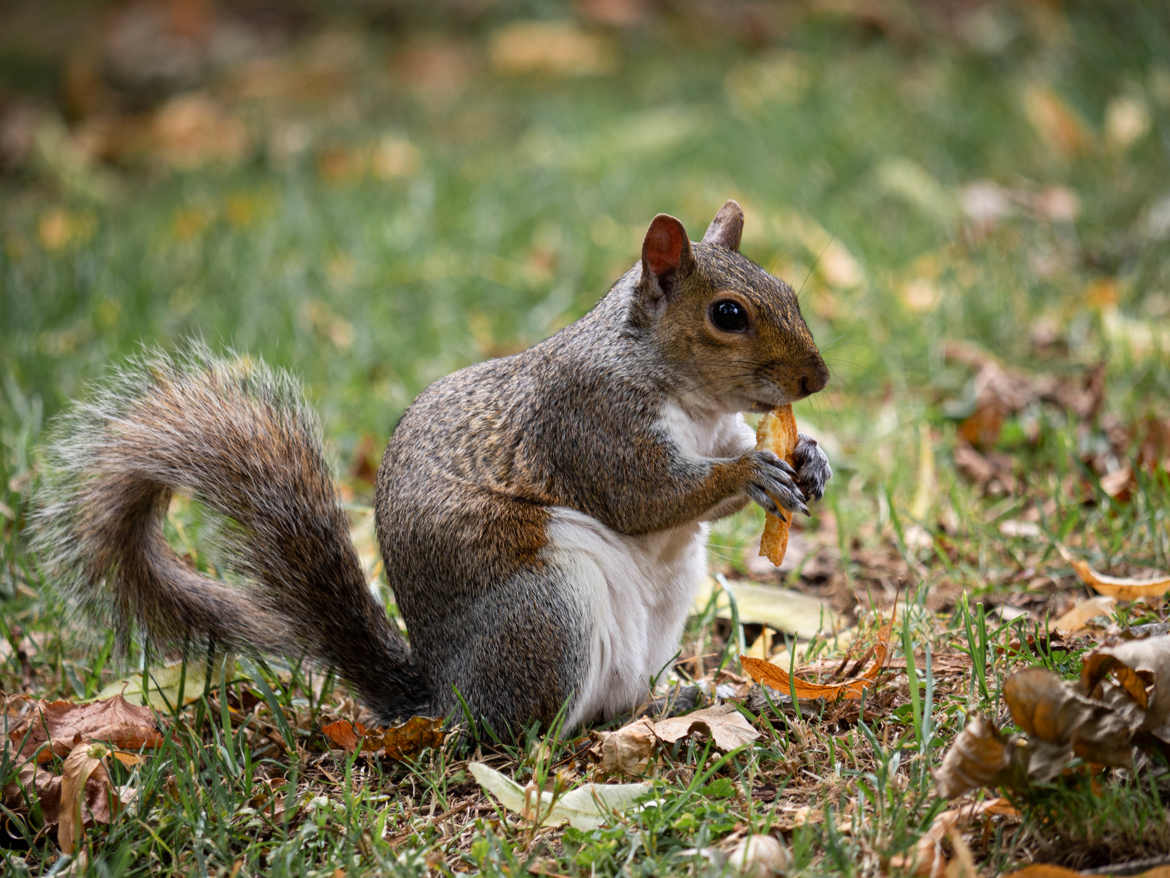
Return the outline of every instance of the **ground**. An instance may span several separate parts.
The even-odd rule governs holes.
[[[1082,631],[1058,632],[1052,622],[1092,594],[1068,558],[1120,576],[1170,573],[1170,22],[1156,4],[727,4],[626,2],[498,7],[470,3],[456,25],[420,5],[357,4],[328,17],[309,3],[282,14],[195,2],[105,9],[100,28],[69,4],[16,4],[0,43],[0,333],[4,367],[0,412],[0,691],[80,701],[138,667],[114,655],[112,639],[66,612],[22,536],[50,418],[141,343],[171,347],[190,335],[264,359],[297,375],[321,418],[365,563],[377,574],[370,520],[373,469],[397,416],[425,384],[465,364],[528,346],[583,313],[636,258],[645,226],[658,211],[678,215],[695,238],[727,197],[745,206],[744,253],[791,283],[833,375],[827,390],[796,406],[797,422],[826,446],[837,474],[777,573],[753,558],[763,515],[750,509],[716,525],[709,554],[716,579],[777,584],[824,601],[864,650],[899,604],[888,665],[861,703],[764,697],[741,677],[739,630],[708,607],[689,623],[676,676],[723,680],[761,739],[723,756],[700,736],[661,748],[645,770],[653,802],[602,829],[540,828],[499,808],[471,779],[466,761],[479,757],[525,784],[602,780],[590,737],[531,734],[515,746],[453,739],[406,762],[347,754],[320,733],[324,722],[361,715],[346,693],[314,668],[242,661],[237,679],[161,719],[167,741],[135,767],[110,762],[112,780],[137,796],[119,816],[87,828],[81,846],[90,873],[316,874],[447,871],[550,874],[718,872],[718,857],[749,832],[771,833],[791,849],[797,874],[898,874],[947,804],[930,774],[973,714],[1014,729],[1001,689],[1011,671],[1038,664],[1073,680],[1087,651],[1112,638],[1163,630],[1170,616],[1164,599],[1119,600]],[[972,818],[959,838],[986,874],[1041,858],[1081,869],[1150,860],[1168,851],[1166,760],[1142,754],[1132,768],[1076,773],[1012,796],[1013,814]],[[36,807],[4,797],[0,849],[6,874],[42,873],[60,862],[59,836]],[[844,640],[785,637],[796,628],[745,617],[744,650],[797,646],[798,663],[841,659]],[[172,541],[197,564],[212,567],[197,507],[179,500],[171,509]],[[7,750],[0,768],[6,785],[18,772]]]

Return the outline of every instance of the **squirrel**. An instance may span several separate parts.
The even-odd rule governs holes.
[[[219,359],[197,341],[178,354],[144,353],[56,420],[30,525],[44,572],[117,631],[121,644],[136,629],[155,642],[288,654],[299,651],[337,670],[382,723],[418,715],[457,716],[462,709],[500,734],[562,719],[568,729],[633,710],[675,653],[692,596],[705,574],[707,523],[755,502],[768,511],[799,510],[822,495],[832,468],[814,439],[801,435],[791,464],[759,449],[742,415],[796,401],[824,388],[829,374],[790,287],[739,253],[744,212],[728,200],[698,242],[691,242],[680,220],[661,213],[648,225],[639,259],[588,314],[526,351],[466,367],[430,384],[407,409],[390,437],[376,480],[376,528],[385,571],[409,636],[409,645],[371,593],[356,554],[323,449],[320,427],[293,378],[249,358]],[[162,522],[173,492],[185,492],[227,520],[222,534],[233,585],[197,572],[178,557],[163,535]]]

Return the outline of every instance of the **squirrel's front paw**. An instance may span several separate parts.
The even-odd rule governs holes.
[[[798,433],[798,441],[793,453],[793,459],[796,465],[796,481],[805,496],[813,500],[818,500],[823,497],[825,485],[832,476],[832,470],[827,455],[814,438]]]
[[[746,491],[749,497],[768,512],[778,515],[781,507],[790,511],[799,511],[809,514],[805,501],[805,495],[797,481],[797,472],[786,462],[770,451],[756,450],[748,453],[752,466],[752,472],[746,487]]]

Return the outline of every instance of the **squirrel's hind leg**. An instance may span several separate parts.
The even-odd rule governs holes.
[[[551,566],[516,574],[506,582],[444,617],[443,626],[448,632],[446,647],[431,665],[420,655],[422,666],[432,681],[440,709],[457,722],[470,719],[476,724],[489,726],[502,740],[516,737],[535,721],[546,729],[562,716],[564,729],[576,724],[575,707],[591,659],[584,606],[563,580],[562,572]]]

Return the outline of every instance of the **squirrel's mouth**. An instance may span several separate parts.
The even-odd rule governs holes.
[[[771,403],[752,400],[750,409],[752,412],[761,414],[766,413],[777,407],[777,406]]]

